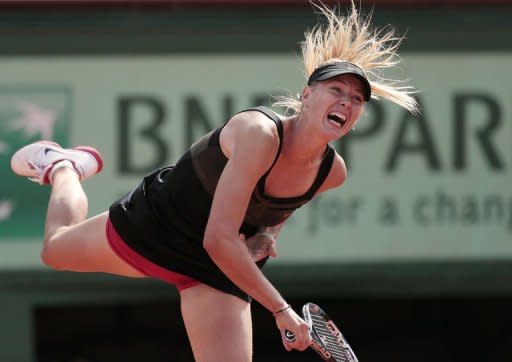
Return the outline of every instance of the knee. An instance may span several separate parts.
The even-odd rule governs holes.
[[[51,243],[51,239],[48,239],[44,241],[43,247],[40,254],[41,259],[44,264],[49,267],[56,270],[63,270],[62,262],[57,254],[55,248],[50,247]]]
[[[44,247],[40,254],[41,259],[44,264],[49,267],[53,269],[59,270],[58,265],[54,257],[53,258],[50,252],[49,252],[47,247]]]

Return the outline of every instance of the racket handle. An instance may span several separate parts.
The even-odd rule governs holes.
[[[285,329],[283,332],[283,337],[287,342],[292,343],[296,341],[296,338],[293,332],[290,331]]]

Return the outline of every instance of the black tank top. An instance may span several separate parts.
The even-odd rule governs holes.
[[[215,190],[220,176],[228,160],[221,150],[219,138],[223,126],[210,132],[193,144],[174,166],[163,167],[146,176],[138,187],[112,205],[109,214],[112,223],[116,230],[130,247],[151,261],[170,270],[190,276],[223,291],[240,296],[241,291],[225,277],[209,257],[202,246],[204,234]],[[275,122],[280,140],[279,148],[271,167],[259,180],[253,192],[240,232],[250,237],[262,226],[272,226],[282,223],[298,208],[311,200],[327,177],[334,159],[334,150],[328,145],[314,182],[306,193],[298,197],[278,198],[267,196],[264,191],[266,179],[279,157],[283,140],[283,125],[276,113],[266,107],[257,107],[248,110],[261,112]]]

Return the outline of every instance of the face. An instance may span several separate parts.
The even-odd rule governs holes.
[[[329,138],[336,139],[345,135],[354,127],[364,108],[364,102],[363,83],[356,77],[350,74],[346,74],[327,80],[317,82],[311,86],[307,87],[303,90],[302,99],[304,106],[304,113],[307,113],[308,118],[316,121],[320,121],[319,125]]]

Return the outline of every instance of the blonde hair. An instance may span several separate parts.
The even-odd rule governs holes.
[[[397,37],[391,26],[380,29],[372,29],[370,22],[371,14],[363,18],[351,0],[351,9],[347,16],[341,16],[334,10],[322,5],[313,4],[326,19],[326,26],[317,25],[311,30],[306,32],[304,41],[300,43],[306,80],[317,67],[330,62],[343,61],[352,63],[360,67],[365,73],[371,85],[372,97],[377,99],[381,97],[389,100],[413,113],[419,113],[419,108],[415,99],[410,95],[416,92],[411,86],[404,85],[403,81],[385,78],[382,73],[383,69],[391,68],[399,64],[401,60],[397,53],[398,48],[404,37]],[[301,100],[293,97],[282,97],[274,104],[292,110],[296,115],[303,106]]]

